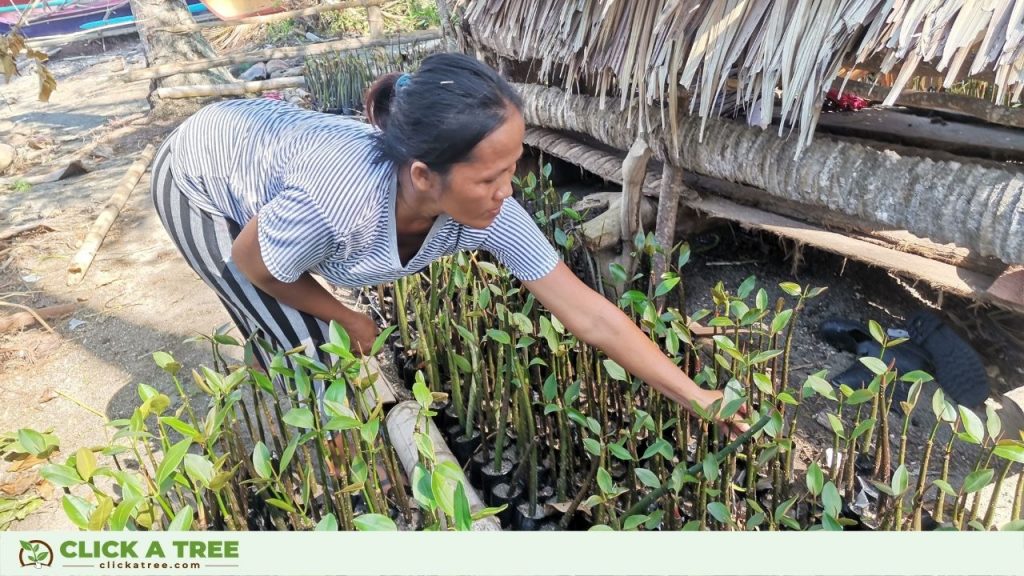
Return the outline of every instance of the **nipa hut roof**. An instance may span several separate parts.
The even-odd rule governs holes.
[[[943,75],[946,88],[968,77],[981,75],[996,86],[998,102],[1020,101],[1024,78],[1024,0],[467,0],[466,16],[474,41],[504,57],[537,63],[541,78],[558,78],[567,88],[584,84],[604,97],[614,94],[623,110],[634,101],[649,104],[667,101],[670,113],[662,117],[673,124],[680,95],[689,96],[690,110],[704,118],[737,108],[744,110],[749,123],[766,127],[776,113],[781,115],[781,126],[798,126],[801,146],[810,140],[824,95],[842,69],[865,65],[882,73],[897,72],[885,101],[890,104],[923,65]]]

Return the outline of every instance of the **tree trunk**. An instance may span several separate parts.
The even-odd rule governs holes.
[[[149,66],[204,59],[216,56],[215,52],[200,33],[175,34],[167,31],[194,23],[184,2],[177,0],[130,0],[139,35]],[[207,71],[175,75],[155,81],[151,88],[220,83],[232,80],[231,74],[225,69],[213,69]],[[174,114],[187,114],[199,106],[200,102],[171,104],[171,101],[152,99],[151,103],[157,115]]]
[[[644,111],[651,116],[649,140],[657,158],[689,171],[762,189],[772,196],[825,207],[837,212],[890,225],[939,242],[953,242],[983,256],[995,256],[1007,264],[1024,263],[1024,175],[1014,171],[982,166],[968,162],[936,161],[914,157],[902,157],[892,152],[819,136],[797,157],[797,141],[724,119],[708,119],[703,143],[699,139],[701,119],[680,114],[677,120],[680,146],[674,147],[658,116],[665,111],[651,106]],[[602,110],[598,98],[568,95],[560,89],[528,84],[515,85],[524,99],[527,124],[586,134],[607,145],[626,151],[632,144],[636,130],[626,124],[627,113],[612,109]]]

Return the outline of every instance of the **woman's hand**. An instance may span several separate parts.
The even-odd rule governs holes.
[[[716,401],[719,402],[716,412],[715,418],[722,433],[731,439],[736,437],[749,429],[749,425],[742,420],[748,415],[745,404],[734,414],[726,418],[722,418],[720,413],[724,406],[723,392],[716,390],[710,390],[697,388],[701,391],[698,396],[694,401],[697,404],[706,412],[710,412]],[[692,413],[697,414],[691,407],[685,407]]]
[[[350,348],[353,353],[359,355],[369,355],[375,340],[378,336],[379,330],[375,321],[367,315],[360,313],[353,313],[342,325],[348,334],[350,339]]]
[[[553,272],[539,280],[524,283],[527,288],[577,337],[601,350],[630,373],[644,381],[694,414],[693,402],[706,411],[710,410],[714,403],[722,398],[722,392],[701,388],[683,372],[616,306],[584,284],[560,261]],[[742,410],[728,418],[718,418],[721,429],[731,437],[746,430],[748,426],[741,421],[746,412]],[[718,411],[723,407],[720,401]]]

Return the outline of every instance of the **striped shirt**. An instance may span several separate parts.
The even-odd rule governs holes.
[[[176,185],[200,209],[230,218],[243,227],[252,217],[259,216],[258,243],[269,273],[282,282],[295,282],[303,272],[314,272],[334,285],[356,287],[388,282],[420,270],[439,257],[461,250],[489,251],[521,281],[541,279],[555,268],[559,256],[522,206],[512,198],[506,198],[497,218],[485,229],[467,228],[445,215],[438,216],[417,254],[403,267],[398,256],[395,217],[397,180],[395,164],[377,160],[372,137],[377,128],[350,118],[309,111],[284,102],[267,99],[239,99],[208,105],[181,124],[172,135],[172,172]]]

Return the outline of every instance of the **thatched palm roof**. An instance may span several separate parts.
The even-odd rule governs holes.
[[[466,18],[474,41],[506,58],[537,62],[541,77],[572,87],[583,84],[603,97],[612,92],[624,110],[628,101],[666,102],[673,113],[681,95],[688,95],[691,111],[705,118],[736,107],[745,110],[749,123],[766,127],[778,113],[784,125],[799,125],[801,146],[810,139],[824,95],[842,69],[865,64],[881,73],[898,72],[886,100],[890,104],[922,66],[943,75],[946,88],[967,77],[982,75],[996,86],[999,102],[1019,101],[1024,87],[1024,0],[467,0]],[[671,125],[676,115],[668,112],[662,117]]]

